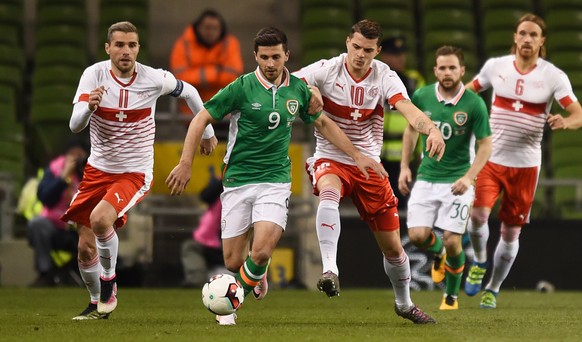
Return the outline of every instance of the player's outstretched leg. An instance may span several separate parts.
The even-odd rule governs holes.
[[[397,315],[401,317],[409,320],[416,324],[437,324],[436,320],[429,315],[425,313],[416,305],[414,305],[410,308],[405,310],[399,309],[397,305],[395,305],[395,311]]]
[[[442,302],[439,308],[441,310],[458,310],[459,306],[458,302],[458,298],[455,296],[444,294]]]
[[[258,285],[253,288],[252,292],[255,299],[260,300],[264,299],[268,292],[268,284],[267,273],[265,273],[263,277],[260,281]]]
[[[322,292],[326,293],[328,297],[339,296],[340,292],[340,288],[339,279],[337,275],[330,271],[326,271],[328,272],[323,273],[317,284],[317,288]]]
[[[482,282],[487,270],[487,263],[480,263],[474,262],[469,270],[469,271],[465,281],[465,293],[469,296],[474,296],[480,291],[482,286]]]
[[[97,308],[98,312],[104,314],[112,312],[116,308],[117,304],[117,300],[116,296],[117,290],[116,280],[116,276],[108,280],[100,278],[101,288],[101,292],[99,301],[97,304]]]
[[[94,303],[90,302],[86,309],[83,311],[78,315],[71,319],[76,321],[85,320],[104,319],[108,319],[108,318],[110,314],[109,313],[103,314],[98,312],[97,309],[97,303]]]
[[[482,295],[480,305],[481,308],[492,309],[496,308],[496,297],[499,294],[490,290],[485,290]]]
[[[445,277],[445,271],[446,253],[445,253],[441,255],[439,254],[435,254],[433,262],[431,269],[431,275],[432,279],[435,284],[438,284],[444,281]]]

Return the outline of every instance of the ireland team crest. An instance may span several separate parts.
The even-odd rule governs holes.
[[[454,120],[457,125],[462,126],[467,122],[468,118],[468,114],[464,112],[457,112],[455,113],[454,114]]]
[[[298,100],[288,100],[286,104],[286,105],[288,111],[291,115],[295,115],[298,109],[299,105]]]

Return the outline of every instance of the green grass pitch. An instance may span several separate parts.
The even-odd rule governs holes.
[[[344,289],[339,297],[329,299],[322,293],[304,290],[272,290],[263,302],[259,302],[250,297],[239,311],[236,326],[217,326],[213,315],[202,306],[200,289],[153,289],[119,288],[119,306],[108,320],[75,322],[70,319],[84,309],[88,301],[88,294],[85,289],[73,288],[41,289],[13,288],[0,288],[0,341],[14,341],[262,341],[448,341],[582,341],[582,292],[541,293],[530,291],[503,290],[499,295],[497,309],[479,309],[479,296],[471,297],[460,294],[460,309],[456,311],[438,311],[442,293],[435,291],[412,292],[412,298],[418,305],[437,319],[438,324],[428,326],[416,325],[397,316],[393,310],[393,295],[391,289]]]

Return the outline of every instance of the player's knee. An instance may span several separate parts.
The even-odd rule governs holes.
[[[411,242],[417,247],[422,245],[427,239],[430,233],[430,231],[427,232],[426,230],[420,227],[414,227],[416,228],[412,228],[408,229],[408,235]]]
[[[521,227],[519,226],[507,226],[506,224],[502,224],[501,227],[500,234],[503,241],[508,242],[512,242],[518,240],[521,231]]]
[[[103,234],[111,227],[112,227],[113,223],[109,217],[99,212],[93,211],[90,216],[90,219],[91,227],[94,233],[98,235]]]
[[[272,252],[265,249],[256,249],[251,252],[251,258],[253,262],[257,265],[263,265],[267,264],[271,256]]]
[[[488,222],[490,211],[486,208],[474,208],[471,213],[471,220],[473,224],[473,227],[480,227],[484,225]]]

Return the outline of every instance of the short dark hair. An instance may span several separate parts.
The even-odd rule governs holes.
[[[531,22],[538,25],[541,29],[541,33],[542,37],[546,37],[546,25],[544,20],[540,17],[532,13],[526,13],[516,22],[514,33],[516,33],[519,26],[524,22]],[[542,45],[539,51],[538,57],[545,58],[546,54],[546,50],[545,45]],[[511,54],[515,54],[517,48],[515,42],[511,49]]]
[[[359,33],[367,39],[377,39],[378,46],[380,46],[382,41],[382,30],[380,25],[376,22],[369,20],[365,19],[361,20],[352,26],[350,34],[351,39],[357,31]]]
[[[454,55],[458,58],[460,66],[464,66],[465,64],[464,58],[464,54],[461,48],[449,45],[444,45],[437,49],[435,53],[435,66],[436,64],[436,60],[439,56],[443,56]]]
[[[121,21],[123,22],[118,22],[111,25],[108,29],[106,42],[111,43],[112,38],[112,34],[117,31],[123,32],[126,33],[134,33],[138,34],[138,38],[139,40],[139,36],[138,31],[135,25],[128,21]]]
[[[282,46],[285,53],[288,51],[287,41],[287,37],[285,33],[277,28],[271,27],[266,27],[259,30],[255,37],[254,42],[255,43],[254,47],[254,51],[257,52],[259,46],[276,46],[280,44],[284,45]]]
[[[217,11],[209,8],[203,11],[198,18],[194,21],[193,25],[195,34],[196,34],[198,39],[201,39],[198,35],[198,29],[201,23],[204,19],[208,17],[218,19],[220,22],[221,28],[221,32],[219,40],[223,40],[225,36],[227,33],[227,29],[226,22],[223,16]]]

